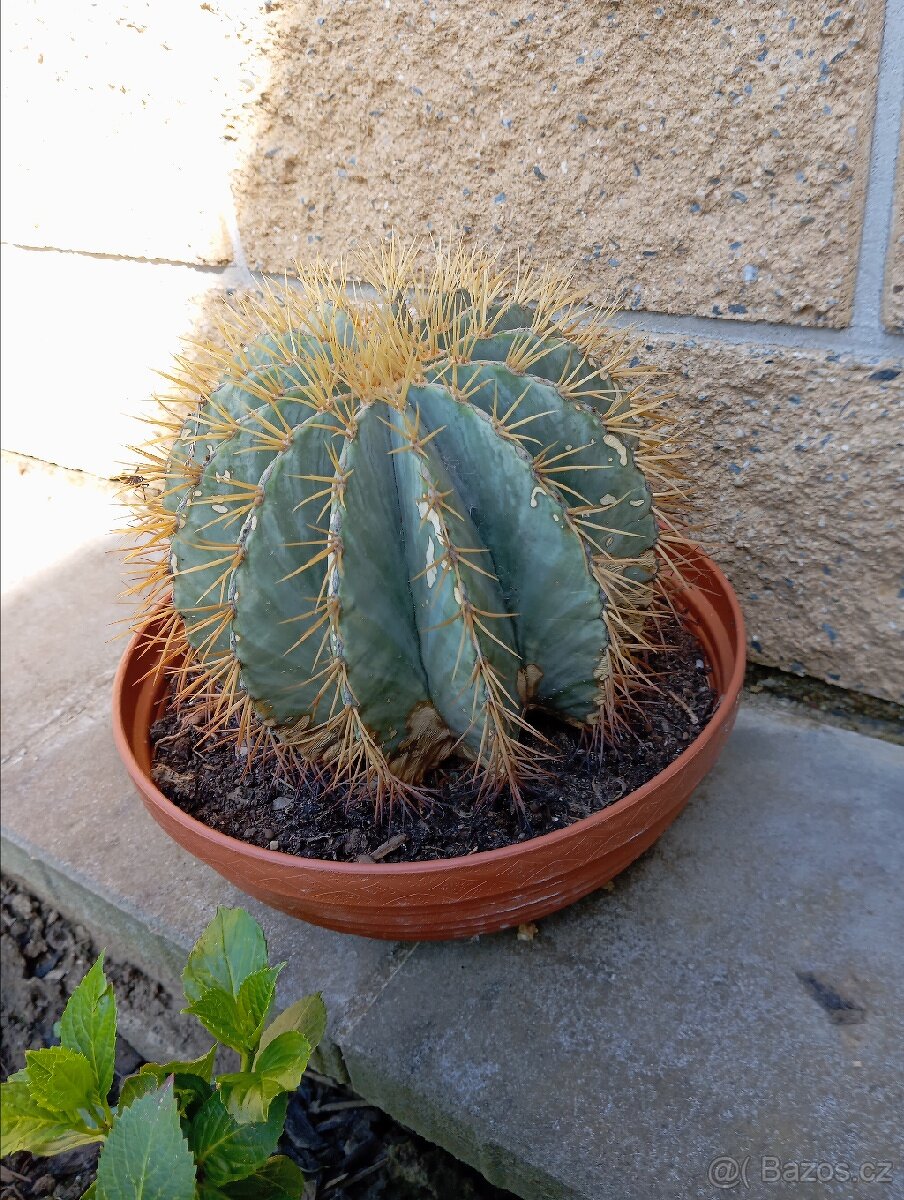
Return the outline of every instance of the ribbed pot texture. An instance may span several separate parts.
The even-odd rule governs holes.
[[[397,940],[444,940],[491,932],[533,921],[563,908],[605,884],[653,844],[683,809],[694,789],[714,765],[734,723],[744,674],[745,640],[742,614],[731,586],[712,561],[696,550],[684,572],[688,585],[678,598],[687,623],[707,652],[718,697],[717,711],[699,737],[659,775],[602,811],[555,832],[500,849],[455,858],[399,864],[366,864],[326,862],[258,848],[213,830],[181,811],[152,783],[150,728],[163,708],[167,679],[153,670],[160,652],[152,643],[153,622],[133,639],[124,655],[115,680],[113,703],[114,736],[120,755],[148,811],[173,839],[245,892],[274,907],[311,923],[358,935]]]

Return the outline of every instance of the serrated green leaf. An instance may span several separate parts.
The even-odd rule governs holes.
[[[260,1041],[261,1050],[281,1034],[289,1030],[295,1030],[305,1036],[312,1050],[319,1044],[326,1030],[327,1014],[321,993],[314,993],[299,1000],[280,1013],[263,1032]]]
[[[62,1046],[82,1054],[92,1067],[99,1095],[105,1099],[112,1086],[114,1069],[117,1023],[116,1004],[112,986],[108,984],[103,971],[104,956],[102,953],[69,998],[59,1023]]]
[[[252,1070],[219,1076],[219,1087],[231,1115],[241,1123],[267,1120],[271,1103],[280,1093],[293,1091],[299,1084],[310,1057],[311,1047],[303,1035],[293,1030],[288,1030],[277,1037],[258,1053]]]
[[[151,1073],[162,1080],[170,1075],[185,1074],[198,1076],[210,1084],[212,1079],[216,1056],[217,1046],[213,1045],[205,1054],[193,1060],[172,1060],[162,1064],[146,1063],[139,1069],[139,1073]]]
[[[242,1125],[257,1123],[267,1120],[272,1103],[276,1098],[285,1092],[284,1088],[276,1082],[249,1071],[236,1073],[220,1077],[219,1082],[220,1092],[231,1116]]]
[[[97,1200],[97,1186],[95,1181],[89,1187],[82,1195],[81,1200]]]
[[[286,1091],[292,1091],[298,1086],[309,1061],[312,1049],[310,1042],[304,1035],[295,1030],[288,1030],[275,1038],[258,1052],[253,1067],[254,1072],[272,1079],[281,1084]]]
[[[184,1072],[173,1073],[168,1069],[172,1064],[163,1065],[145,1064],[138,1072],[128,1077],[123,1083],[117,1107],[117,1112],[122,1112],[142,1096],[157,1090],[171,1078],[180,1116],[191,1118],[209,1097],[212,1091],[211,1085],[200,1076]]]
[[[265,968],[246,977],[236,996],[220,988],[209,988],[183,1011],[194,1015],[217,1040],[243,1053],[250,1053],[256,1050],[275,992],[276,977],[284,964],[271,968]]]
[[[214,1093],[191,1122],[188,1131],[189,1142],[205,1181],[216,1188],[236,1180],[243,1179],[259,1169],[273,1153],[283,1129],[288,1101],[287,1095],[277,1098],[271,1105],[267,1122],[240,1125],[228,1112],[219,1095]]]
[[[244,909],[219,907],[216,915],[194,946],[182,974],[185,997],[190,1003],[197,1002],[209,989],[220,989],[237,998],[242,985],[249,976],[267,967],[267,946],[261,926]]]
[[[211,1085],[200,1077],[181,1073],[173,1077],[180,1115],[190,1120],[214,1092]]]
[[[52,1155],[102,1140],[104,1132],[88,1128],[81,1123],[43,1108],[33,1097],[28,1083],[20,1079],[6,1081],[0,1087],[0,1158],[24,1149],[36,1155]]]
[[[182,1012],[196,1017],[207,1030],[220,1042],[238,1050],[243,1048],[243,1036],[236,998],[222,989],[210,988],[198,999],[190,1003]]]
[[[275,1156],[267,1161],[258,1171],[242,1180],[225,1185],[222,1194],[232,1200],[300,1200],[304,1187],[304,1177],[299,1167],[290,1159],[284,1156]]]
[[[274,999],[277,979],[286,963],[280,963],[275,966],[249,975],[241,986],[238,997],[238,1004],[244,1027],[252,1031],[252,1038],[248,1043],[250,1048],[256,1049]]]
[[[157,1091],[141,1097],[117,1117],[100,1157],[97,1172],[97,1200],[194,1200],[196,1192],[196,1171],[193,1156],[180,1128],[178,1111],[172,1087],[167,1085]]]
[[[117,1113],[122,1113],[137,1100],[146,1095],[159,1090],[160,1082],[151,1074],[145,1074],[140,1071],[129,1076],[123,1080],[116,1109]]]
[[[36,1103],[49,1111],[84,1120],[95,1118],[101,1101],[92,1066],[84,1055],[69,1048],[60,1046],[26,1051],[26,1071],[31,1094]]]
[[[177,1073],[171,1076],[165,1073],[163,1068],[157,1067],[154,1072],[146,1072],[146,1077],[153,1079],[158,1087],[163,1085],[171,1077],[180,1116],[191,1118],[209,1098],[213,1090],[211,1085],[199,1076],[186,1073]]]

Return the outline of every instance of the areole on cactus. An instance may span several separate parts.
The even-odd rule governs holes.
[[[628,365],[633,347],[567,283],[540,271],[501,269],[497,260],[460,249],[438,253],[429,267],[391,241],[358,258],[352,283],[344,269],[302,268],[292,286],[236,298],[222,310],[217,340],[180,364],[161,437],[149,447],[136,473],[142,484],[131,560],[148,609],[167,604],[166,659],[176,664],[176,700],[201,702],[212,732],[233,735],[249,754],[269,752],[330,768],[335,782],[371,791],[376,800],[416,794],[427,773],[453,754],[471,761],[482,792],[507,787],[515,800],[549,754],[526,717],[536,707],[595,733],[610,727],[641,669],[636,660],[679,535],[670,516],[680,497],[647,371]]]

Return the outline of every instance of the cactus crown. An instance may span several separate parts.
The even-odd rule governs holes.
[[[416,795],[426,773],[453,753],[470,760],[482,791],[508,787],[517,803],[524,781],[541,771],[548,749],[530,732],[524,713],[536,706],[597,734],[611,725],[640,668],[636,662],[677,535],[670,516],[679,494],[646,371],[629,365],[634,347],[567,283],[533,270],[506,271],[490,257],[454,249],[421,269],[417,252],[388,242],[358,259],[353,286],[342,269],[304,268],[291,287],[240,297],[223,307],[216,342],[180,362],[173,395],[164,399],[164,430],[138,468],[137,538],[128,553],[147,612],[164,602],[163,658],[176,664],[177,697],[205,701],[211,732],[230,732],[246,749],[330,767],[334,782],[368,789],[377,800]]]

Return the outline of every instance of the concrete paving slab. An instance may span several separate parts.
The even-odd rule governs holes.
[[[385,1109],[524,1197],[612,1200],[715,1196],[707,1168],[719,1155],[746,1162],[752,1196],[788,1195],[767,1185],[772,1158],[835,1163],[896,1161],[898,1195],[904,1195],[901,1124],[904,1107],[904,963],[900,954],[904,917],[904,750],[872,739],[760,712],[743,712],[721,762],[662,841],[604,892],[545,922],[531,943],[503,934],[466,944],[421,946],[342,1045],[353,1086]],[[821,1182],[819,1196],[851,1196],[849,1181]]]

